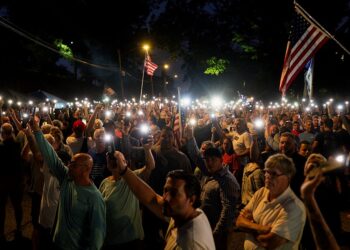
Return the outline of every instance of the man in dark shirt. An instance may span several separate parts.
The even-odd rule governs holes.
[[[207,216],[213,232],[216,249],[227,249],[227,236],[230,228],[234,225],[235,221],[234,220],[236,212],[236,206],[239,199],[240,193],[239,185],[234,175],[230,172],[228,168],[224,167],[221,152],[216,148],[209,148],[204,151],[204,155],[206,166],[211,177],[208,178],[202,188],[201,197],[202,204],[201,208]]]
[[[291,181],[290,185],[294,193],[299,197],[300,197],[300,187],[304,180],[304,167],[306,160],[306,158],[298,154],[297,149],[297,144],[295,138],[293,134],[289,132],[285,132],[280,136],[279,149],[280,153],[281,153],[289,157],[293,160],[296,170],[296,171],[295,175]]]
[[[0,173],[0,243],[5,241],[4,230],[5,217],[6,207],[7,198],[9,197],[14,208],[16,221],[16,230],[15,237],[21,237],[21,226],[23,214],[22,209],[21,203],[22,201],[24,188],[23,183],[23,172],[21,162],[21,149],[20,144],[16,142],[13,132],[13,126],[9,123],[4,123],[1,127],[1,133],[2,141],[0,145],[0,153],[1,165],[2,167]]]

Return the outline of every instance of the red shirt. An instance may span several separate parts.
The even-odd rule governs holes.
[[[226,153],[224,153],[222,157],[223,161],[223,163],[228,165],[229,166],[229,170],[233,173],[238,170],[240,165],[235,154],[230,155]]]

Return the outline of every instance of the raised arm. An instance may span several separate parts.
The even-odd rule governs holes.
[[[90,118],[87,124],[87,126],[85,132],[86,136],[90,136],[90,134],[92,130],[93,126],[97,116],[101,110],[102,106],[99,104],[97,105],[96,106],[94,112]]]
[[[30,123],[30,125],[33,131],[39,150],[42,154],[43,158],[50,170],[56,177],[59,181],[61,183],[67,174],[68,173],[68,169],[64,165],[52,147],[49,143],[44,137],[42,132],[39,127],[38,120],[36,119],[32,119]]]
[[[116,151],[114,155],[116,159],[117,169],[116,169],[124,179],[134,194],[138,199],[144,205],[158,217],[165,220],[162,212],[163,204],[163,198],[160,196],[140,178],[128,168],[122,153]],[[108,164],[112,164],[109,161],[108,159]]]
[[[328,249],[332,249],[336,250],[340,248],[335,239],[330,229],[325,221],[314,196],[315,191],[318,186],[322,181],[322,175],[321,171],[312,179],[307,176],[301,187],[301,195],[304,201],[305,206],[307,214],[312,231],[313,236],[317,249],[324,250]]]
[[[9,115],[11,119],[14,123],[17,130],[17,131],[21,131],[22,130],[22,126],[20,121],[18,119],[15,111],[11,108],[9,110]]]
[[[148,143],[143,145],[144,150],[145,154],[145,163],[146,161],[145,168],[144,166],[141,170],[140,176],[143,180],[147,182],[152,171],[155,167],[155,162],[151,149],[153,145],[153,139],[150,137],[149,136]]]

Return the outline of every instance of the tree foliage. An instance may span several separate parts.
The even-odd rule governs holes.
[[[211,58],[207,60],[208,67],[204,72],[205,74],[210,75],[214,75],[218,76],[218,75],[223,73],[224,72],[226,68],[229,63],[229,61],[224,59],[219,59],[215,57],[211,57]]]

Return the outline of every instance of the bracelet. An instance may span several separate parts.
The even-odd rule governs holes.
[[[126,166],[124,170],[118,174],[121,176],[125,175],[126,171],[127,173],[128,167]]]

